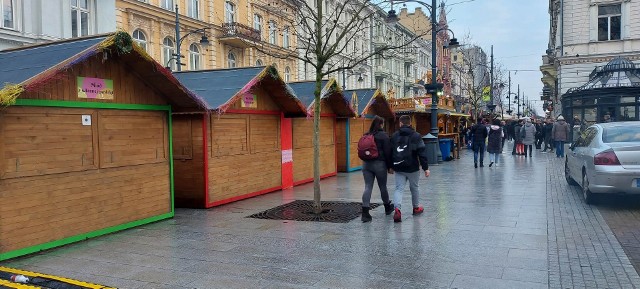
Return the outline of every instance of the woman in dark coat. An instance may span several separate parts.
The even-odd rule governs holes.
[[[504,133],[502,128],[500,125],[500,120],[494,119],[489,129],[488,138],[487,152],[489,153],[490,161],[489,168],[495,163],[497,167],[499,161],[499,157],[502,150],[502,138],[504,137]]]
[[[363,167],[362,171],[364,176],[365,186],[362,198],[362,222],[368,222],[372,220],[370,213],[370,201],[375,179],[377,181],[385,209],[385,213],[388,215],[394,211],[394,207],[390,200],[387,185],[387,173],[390,173],[393,164],[390,139],[388,135],[383,129],[384,123],[384,119],[376,115],[372,122],[368,133],[373,134],[379,156],[375,159],[363,161]]]

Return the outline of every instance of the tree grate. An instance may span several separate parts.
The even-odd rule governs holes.
[[[322,201],[321,205],[323,209],[322,213],[318,214],[314,214],[314,202],[310,200],[298,200],[276,207],[248,216],[248,218],[279,220],[310,221],[317,222],[346,223],[360,216],[362,211],[362,203],[358,202],[336,202]],[[373,209],[381,205],[377,203],[371,203],[369,208]]]

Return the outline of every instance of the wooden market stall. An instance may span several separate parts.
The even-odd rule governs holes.
[[[90,37],[0,51],[0,83],[6,83],[0,92],[0,260],[16,257],[152,222],[174,216],[171,142],[171,111],[204,111],[204,103],[182,86],[161,64],[157,63],[124,32]]]
[[[389,132],[394,132],[395,120],[395,116],[388,101],[385,96],[379,89],[371,88],[367,89],[349,90],[344,93],[346,98],[350,100],[350,104],[357,113],[357,118],[339,119],[336,128],[337,140],[337,147],[338,171],[343,172],[350,172],[362,169],[362,161],[358,158],[357,145],[360,137],[369,130],[372,118],[377,115],[385,119],[385,129]]]
[[[421,97],[401,98],[389,99],[394,111],[398,115],[410,115],[412,120],[412,125],[420,135],[425,135],[431,132],[431,109],[432,99],[430,95]],[[453,158],[459,158],[460,148],[460,142],[459,129],[460,123],[466,121],[469,115],[457,113],[455,109],[455,102],[452,98],[442,97],[438,99],[438,138],[441,139],[445,138],[452,139],[456,145],[453,151]]]
[[[333,78],[322,83],[320,126],[320,177],[324,178],[337,175],[336,142],[336,124],[337,120],[356,116],[354,109],[349,105],[349,101],[344,96],[342,90]],[[313,181],[313,120],[315,99],[314,94],[316,85],[315,81],[289,83],[290,87],[293,89],[297,96],[307,108],[308,118],[292,119],[293,139],[293,160],[294,185],[305,183]]]
[[[176,205],[182,207],[208,208],[294,186],[293,185],[292,142],[290,117],[306,117],[306,109],[290,88],[280,77],[274,66],[181,72],[175,74],[178,79],[207,102],[210,112],[206,114],[173,114],[175,141]]]

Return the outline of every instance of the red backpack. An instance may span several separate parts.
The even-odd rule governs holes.
[[[375,140],[375,134],[367,133],[360,138],[358,145],[358,155],[361,160],[370,160],[377,159],[379,155],[377,147]]]

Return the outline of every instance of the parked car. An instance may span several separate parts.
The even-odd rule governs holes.
[[[578,185],[582,188],[583,196],[586,203],[592,203],[594,199],[594,194],[640,194],[640,121],[630,121],[628,122],[616,122],[595,124],[586,129],[570,147],[565,160],[565,178],[569,184]]]

